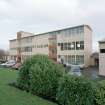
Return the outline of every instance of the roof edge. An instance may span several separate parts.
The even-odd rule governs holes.
[[[68,29],[72,29],[78,27],[82,27],[83,26],[84,27],[85,26],[92,31],[92,29],[89,25],[83,24],[82,25],[78,25],[66,28],[64,28],[56,30],[45,32],[37,34],[31,33],[30,32],[18,31],[20,32],[32,34],[34,35],[28,36],[26,37],[31,37],[41,35],[50,33],[60,31]],[[13,40],[9,40],[9,41],[13,41],[18,39],[11,39]],[[25,36],[24,38],[26,38]],[[18,33],[18,32],[17,31],[17,33]]]

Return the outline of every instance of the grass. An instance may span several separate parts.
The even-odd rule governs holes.
[[[50,102],[39,97],[33,95],[24,91],[22,91],[16,88],[9,86],[8,84],[13,82],[17,80],[16,79],[18,75],[18,71],[9,70],[9,69],[0,68],[0,105],[57,105],[57,104]]]

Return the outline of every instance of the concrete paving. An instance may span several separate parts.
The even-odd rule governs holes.
[[[83,75],[92,79],[104,80],[105,78],[105,77],[99,76],[99,67],[87,67],[89,68],[85,68],[85,69],[81,71]]]
[[[82,70],[82,74],[87,77],[94,78],[98,78],[98,71],[99,71],[98,67],[90,67],[86,68]]]
[[[91,79],[96,80],[105,80],[105,77],[99,76],[99,67],[89,67],[87,68],[83,68],[85,69],[81,70],[82,75]],[[67,68],[68,71],[70,71],[70,68]]]

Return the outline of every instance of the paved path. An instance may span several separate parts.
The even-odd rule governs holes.
[[[97,67],[90,67],[86,68],[81,71],[83,76],[88,77],[92,79],[101,80],[105,79],[105,77],[101,77],[97,74],[99,74],[99,68]],[[70,69],[68,66],[67,70],[69,71]]]

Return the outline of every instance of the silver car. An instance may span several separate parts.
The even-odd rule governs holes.
[[[74,66],[71,66],[71,68],[69,72],[68,73],[68,74],[73,75],[81,76],[82,75],[80,67],[76,65],[72,65]]]
[[[11,67],[17,63],[13,60],[10,60],[2,64],[0,65],[6,67]]]

